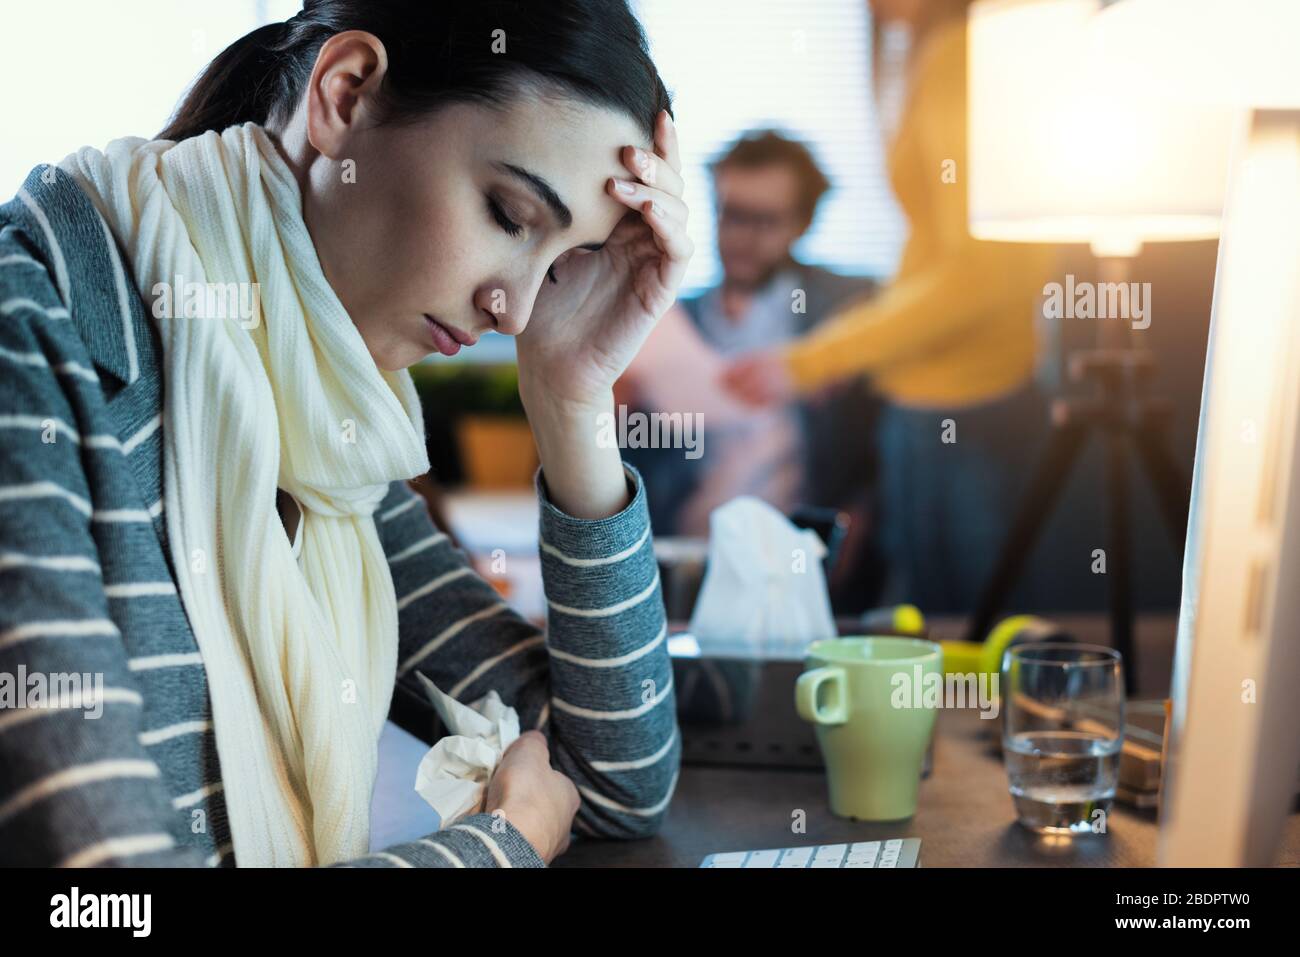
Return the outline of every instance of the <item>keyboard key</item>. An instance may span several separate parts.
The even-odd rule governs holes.
[[[729,867],[735,868],[742,867],[748,852],[729,852],[731,853],[715,854],[712,866],[716,868]]]
[[[836,844],[834,845],[826,845],[818,847],[814,857],[814,862],[821,860],[832,860],[838,865],[843,859],[848,847],[846,844]]]
[[[865,861],[875,861],[879,856],[881,842],[858,842],[850,846],[848,860],[857,863]]]
[[[814,848],[808,847],[786,849],[784,854],[781,859],[782,865],[789,864],[794,864],[798,866],[806,866],[813,856]]]
[[[709,855],[701,866],[721,868],[771,869],[812,868],[894,869],[900,867],[900,861],[906,860],[908,867],[917,866],[917,850],[921,841],[913,838],[798,847],[729,852]]]

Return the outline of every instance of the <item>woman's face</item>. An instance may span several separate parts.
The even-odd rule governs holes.
[[[315,117],[309,94],[307,135],[313,149],[305,175],[304,216],[326,276],[353,320],[378,367],[389,371],[404,368],[435,352],[452,353],[490,329],[515,336],[524,329],[539,289],[556,260],[605,241],[627,210],[604,192],[608,177],[629,178],[618,156],[624,145],[651,146],[630,116],[565,98],[523,91],[504,107],[454,103],[413,124],[380,126],[366,120],[367,110],[322,103]]]

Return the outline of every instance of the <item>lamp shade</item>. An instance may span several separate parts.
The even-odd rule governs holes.
[[[1295,0],[1121,0],[1128,28],[1116,35],[1112,55],[1136,64],[1143,83],[1150,89],[1189,103],[1227,104],[1271,109],[1300,107],[1300,3]]]
[[[969,156],[969,217],[971,234],[980,239],[1025,242],[1090,243],[1099,255],[1134,255],[1145,242],[1215,238],[1218,232],[1232,143],[1242,122],[1239,109],[1175,100],[1150,87],[1150,75],[1142,64],[1116,52],[1142,48],[1131,36],[1151,37],[1142,11],[1130,1],[1106,6],[1099,0],[982,0],[971,7],[968,36]]]

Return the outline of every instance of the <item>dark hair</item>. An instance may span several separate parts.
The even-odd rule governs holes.
[[[728,167],[751,169],[774,165],[789,167],[796,176],[799,194],[799,208],[804,228],[812,224],[820,198],[831,188],[831,183],[819,167],[811,153],[804,144],[772,130],[759,130],[745,134],[709,165],[713,175]]]
[[[657,112],[671,108],[671,100],[650,57],[643,31],[624,0],[333,0],[305,0],[304,9],[288,21],[264,26],[235,41],[213,60],[192,87],[158,139],[179,140],[250,121],[262,124],[286,120],[301,98],[321,47],[330,36],[349,30],[369,31],[384,44],[389,64],[380,91],[381,123],[413,121],[449,103],[476,102],[497,106],[528,87],[559,92],[630,115],[652,140]]]

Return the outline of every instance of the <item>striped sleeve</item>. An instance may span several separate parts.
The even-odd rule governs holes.
[[[550,501],[540,469],[536,480],[541,502],[540,549],[548,612],[550,739],[558,768],[574,780],[582,799],[577,821],[578,832],[597,837],[640,838],[658,832],[676,785],[681,753],[671,664],[667,649],[667,625],[643,482],[635,468],[625,465],[632,499],[622,512],[601,520],[581,520],[565,514]]]
[[[573,780],[582,798],[576,828],[589,835],[629,838],[647,836],[659,829],[675,784],[680,755],[664,614],[642,481],[634,467],[626,466],[631,501],[620,514],[596,521],[570,517],[551,504],[540,469],[535,480],[541,505],[540,548],[549,624],[546,633],[518,614],[473,569],[464,553],[433,525],[422,499],[402,483],[395,483],[377,516],[397,592],[401,646],[393,709],[421,715],[424,727],[403,721],[411,732],[431,742],[441,731],[414,673],[419,670],[454,698],[470,703],[494,689],[519,712],[522,729],[539,728],[548,738],[554,765]],[[503,823],[485,814],[484,828]],[[443,841],[446,830],[428,838]]]
[[[359,858],[333,865],[339,867],[387,867],[498,868],[519,867],[540,868],[546,866],[530,842],[502,815],[480,813],[462,819],[451,826],[415,841],[395,845]]]
[[[110,615],[91,518],[96,508],[86,475],[96,456],[123,454],[115,436],[97,436],[74,418],[71,390],[100,387],[77,334],[68,330],[69,315],[46,271],[10,229],[0,237],[0,866],[203,866],[199,850],[180,846],[182,819],[175,811],[158,768],[141,743],[143,699],[130,670],[124,642]]]

